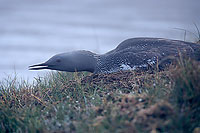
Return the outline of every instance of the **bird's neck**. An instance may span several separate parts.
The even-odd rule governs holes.
[[[89,51],[78,51],[76,54],[76,59],[74,63],[75,65],[76,63],[75,67],[76,71],[82,71],[95,72],[97,64],[98,59],[98,55]]]

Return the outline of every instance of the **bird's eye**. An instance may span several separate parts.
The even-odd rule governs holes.
[[[59,59],[57,59],[56,62],[61,62],[61,60]]]

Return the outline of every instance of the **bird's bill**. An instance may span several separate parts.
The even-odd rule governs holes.
[[[42,64],[38,64],[30,66],[29,65],[29,70],[36,70],[49,69],[49,65],[48,65],[45,63],[40,63]]]

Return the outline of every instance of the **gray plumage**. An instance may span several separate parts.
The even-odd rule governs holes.
[[[84,50],[58,54],[49,59],[47,62],[36,65],[30,66],[30,70],[34,70],[47,69],[65,71],[71,72],[80,71],[87,71],[95,73],[108,73],[115,72],[121,70],[147,69],[150,65],[152,67],[159,63],[159,67],[163,68],[168,64],[170,64],[174,57],[178,57],[180,53],[184,54],[189,57],[196,60],[200,60],[200,45],[198,44],[187,42],[177,40],[173,40],[160,38],[132,38],[126,40],[121,43],[113,50],[104,54],[99,55],[88,51],[84,51]]]

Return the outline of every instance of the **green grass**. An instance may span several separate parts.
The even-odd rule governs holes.
[[[4,79],[5,80],[0,81],[0,132],[93,132],[149,132],[153,131],[162,132],[191,132],[199,129],[200,125],[200,66],[198,63],[190,60],[178,60],[179,64],[165,71],[156,71],[152,74],[148,73],[144,73],[140,74],[133,71],[122,72],[106,75],[92,75],[89,73],[64,73],[59,72],[49,73],[43,77],[37,77],[32,84],[22,80],[19,81],[17,77]]]

